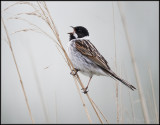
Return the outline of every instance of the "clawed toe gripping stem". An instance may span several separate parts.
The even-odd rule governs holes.
[[[80,89],[84,91],[83,92],[84,94],[88,93],[88,89],[87,91],[88,87]]]
[[[89,84],[92,77],[92,75],[89,80],[88,84],[86,88],[82,88],[81,91],[82,89],[84,94],[85,94],[89,91],[87,90],[89,85]],[[74,76],[78,74],[77,73],[79,70],[75,68],[69,73]]]
[[[69,73],[74,76],[75,76],[79,70],[78,69],[74,69]]]

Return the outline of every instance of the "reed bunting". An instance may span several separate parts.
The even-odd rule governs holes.
[[[88,37],[89,37],[89,33],[87,29],[86,28],[81,26],[75,26],[77,27],[70,26],[73,28],[73,32],[67,34],[71,35],[70,36],[68,46],[68,54],[71,61],[73,63],[74,69],[71,73],[72,75],[76,75],[76,74],[78,71],[85,75],[89,76],[89,80],[87,85],[86,88],[83,89],[84,93],[85,93],[89,92],[87,90],[90,82],[94,74],[95,75],[109,76],[118,80],[128,87],[133,90],[136,89],[136,88],[123,79],[122,79],[112,71],[108,64],[108,63],[105,59],[99,52],[96,48],[90,41]]]

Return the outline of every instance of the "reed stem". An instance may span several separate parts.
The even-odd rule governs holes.
[[[26,93],[24,87],[23,83],[19,70],[15,57],[12,46],[8,31],[4,22],[3,18],[1,17],[2,22],[6,33],[7,38],[11,52],[14,60],[15,65],[17,70],[21,85],[25,99],[25,103],[26,102],[29,113],[32,123],[34,123],[34,119],[33,119],[30,107],[28,101]]]

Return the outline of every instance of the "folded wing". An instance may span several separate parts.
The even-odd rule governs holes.
[[[76,49],[83,55],[87,57],[95,63],[100,67],[106,70],[110,70],[110,66],[109,68],[108,63],[105,59],[98,51],[92,43],[88,40],[84,40],[80,39],[82,40],[76,40],[75,43]]]

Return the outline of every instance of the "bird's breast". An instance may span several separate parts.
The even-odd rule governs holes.
[[[75,46],[75,42],[71,40],[68,44],[68,55],[74,67],[75,68],[81,70],[79,71],[85,75],[90,76],[91,76],[95,74],[96,75],[106,75],[95,63],[85,56],[80,53],[76,48]]]

